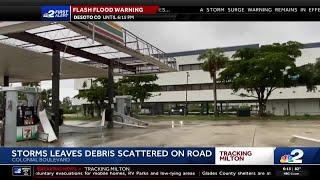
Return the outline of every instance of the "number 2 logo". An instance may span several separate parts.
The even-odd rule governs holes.
[[[54,18],[54,10],[49,10],[48,13],[48,17],[50,18]]]
[[[304,154],[304,152],[300,149],[296,149],[292,150],[290,154],[291,156],[291,163],[302,163],[302,158]]]

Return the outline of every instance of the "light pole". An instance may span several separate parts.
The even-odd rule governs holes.
[[[188,80],[190,75],[189,72],[186,72],[186,89],[185,104],[184,115],[186,116],[187,115],[188,107]]]
[[[283,91],[284,91],[286,86],[285,81],[285,76],[287,76],[289,80],[289,78],[291,78],[289,74],[288,76],[288,72],[291,68],[291,66],[286,66],[284,70],[283,68],[282,74],[283,72]],[[287,108],[288,108],[287,111],[287,116],[290,116],[290,104],[289,99],[288,97]]]

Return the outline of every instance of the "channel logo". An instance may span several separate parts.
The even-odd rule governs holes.
[[[70,6],[42,6],[41,9],[41,20],[46,21],[69,21],[70,19]]]
[[[292,150],[290,154],[286,154],[281,156],[280,161],[281,164],[288,164],[292,163],[299,164],[303,163],[303,158],[302,160],[304,153],[304,151],[300,149],[296,149]]]
[[[31,176],[31,166],[13,166],[12,169],[12,176]]]

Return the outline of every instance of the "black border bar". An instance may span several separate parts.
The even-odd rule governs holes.
[[[54,5],[149,5],[172,6],[182,6],[180,5],[187,6],[287,6],[288,4],[291,6],[320,6],[320,0],[56,0],[52,1],[44,0],[0,0],[0,6],[5,6],[5,5],[9,6],[13,5],[14,6],[31,6]]]

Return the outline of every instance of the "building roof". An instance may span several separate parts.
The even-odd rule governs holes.
[[[303,44],[303,49],[312,48],[316,48],[320,47],[320,42],[316,42],[312,43],[309,43]]]
[[[204,52],[209,49],[198,49],[200,50],[195,50],[183,51],[167,53],[169,55],[174,57],[183,56],[198,55]],[[241,48],[257,48],[261,45],[257,44],[250,44],[246,45],[231,46],[225,47],[220,47],[221,50],[225,52],[231,51],[235,51]],[[302,50],[303,49],[312,48],[316,48],[320,47],[320,42],[315,42],[313,43],[309,43],[303,44]]]
[[[181,56],[198,55],[204,52],[209,49],[199,49],[201,50],[196,50],[184,51],[168,53],[168,55],[175,57]],[[220,47],[221,50],[226,52],[231,51],[235,51],[241,48],[258,48],[259,46],[259,44],[250,44],[246,45],[233,46],[225,47]]]

